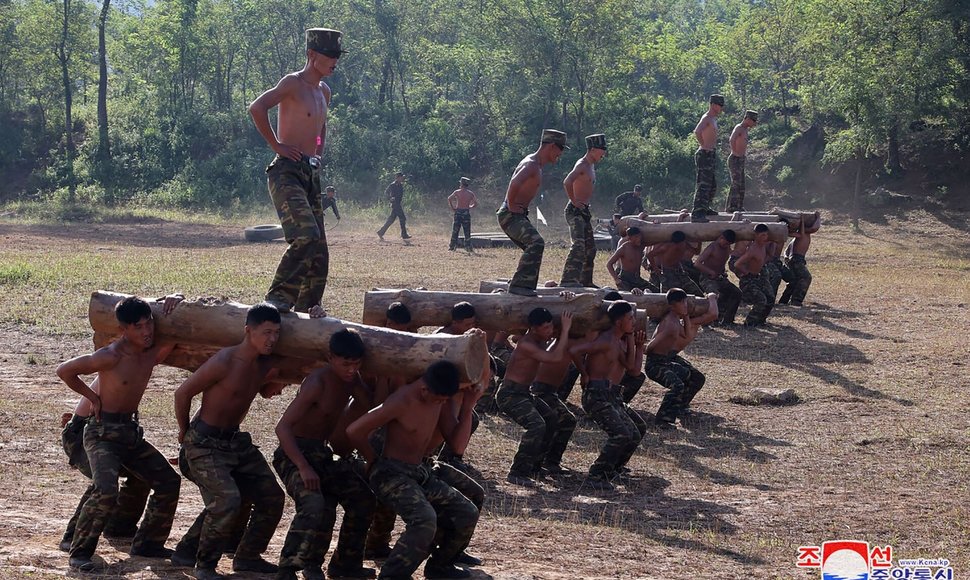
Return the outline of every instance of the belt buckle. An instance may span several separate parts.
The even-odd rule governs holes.
[[[308,163],[312,169],[318,169],[320,166],[320,161],[318,157],[314,156],[308,158]]]

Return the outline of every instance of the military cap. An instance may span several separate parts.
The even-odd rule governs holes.
[[[712,94],[710,97],[710,103],[718,105],[723,107],[725,104],[725,99],[722,95],[718,94]]]
[[[745,113],[744,118],[753,120],[753,121],[757,123],[758,121],[758,112],[753,110],[747,110]]]
[[[635,190],[633,191],[641,191],[642,189],[642,185],[640,184],[636,184],[633,189]]]
[[[460,178],[460,183],[462,184],[466,184],[470,183],[471,179],[467,177],[463,176],[461,177]]]
[[[550,143],[558,145],[564,149],[571,149],[566,143],[566,135],[564,132],[552,129],[543,129],[541,137],[541,143],[543,144]]]
[[[586,141],[587,149],[591,149],[595,148],[605,150],[607,149],[606,138],[604,134],[594,134],[586,137]]]
[[[343,50],[341,46],[341,39],[342,33],[336,30],[320,28],[306,29],[306,48],[320,54],[334,58],[338,58],[347,51]]]
[[[325,191],[329,192],[331,191],[335,191],[335,187],[331,185],[325,188]]]

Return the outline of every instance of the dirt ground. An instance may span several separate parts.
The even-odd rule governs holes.
[[[831,223],[817,235],[808,260],[815,278],[805,308],[778,307],[764,330],[707,329],[684,355],[708,376],[693,406],[709,419],[671,433],[648,432],[631,464],[635,475],[614,493],[595,493],[581,487],[582,476],[547,482],[539,489],[518,488],[504,480],[521,429],[502,416],[486,416],[466,455],[487,489],[486,505],[469,551],[486,559],[474,578],[816,578],[820,571],[795,568],[798,547],[843,539],[893,546],[893,558],[948,558],[958,579],[970,571],[970,458],[970,404],[966,366],[970,363],[970,243],[967,214],[940,216],[919,211],[863,225],[863,234],[852,234],[846,224]],[[92,348],[85,326],[87,295],[98,289],[146,293],[186,289],[189,295],[224,294],[244,302],[257,299],[284,247],[280,244],[245,244],[237,228],[166,222],[77,227],[24,225],[0,222],[0,269],[22,261],[34,273],[27,282],[0,276],[0,380],[5,392],[0,401],[0,578],[42,578],[68,575],[67,558],[56,545],[87,481],[68,467],[59,443],[59,418],[78,398],[53,375],[58,362]],[[374,286],[423,286],[445,290],[476,290],[478,280],[510,275],[518,254],[510,249],[481,250],[475,257],[446,252],[447,239],[418,227],[414,243],[378,242],[371,230],[346,228],[330,232],[334,271],[327,304],[337,316],[359,321],[361,293]],[[177,455],[171,393],[186,373],[160,366],[141,408],[147,436],[168,458]],[[97,552],[109,565],[106,577],[185,578],[185,572],[160,561],[127,556],[127,543],[103,539]],[[268,456],[276,446],[272,428],[295,391],[291,388],[279,398],[256,401],[245,425]],[[582,421],[566,453],[565,464],[582,475],[597,453],[604,436],[591,424]],[[800,401],[791,406],[749,406],[729,402],[754,387],[795,389]],[[202,506],[198,490],[185,481],[170,543],[172,547]],[[663,390],[648,381],[632,405],[648,417],[658,406]],[[158,276],[136,287],[110,270],[123,260]],[[542,278],[556,278],[566,251],[550,243]],[[276,560],[293,511],[290,500],[267,557]],[[228,267],[224,284],[195,279],[189,274],[203,267],[212,272]],[[597,271],[597,282],[607,284],[605,271]],[[49,313],[59,323],[44,325]],[[579,404],[578,386],[570,401]]]

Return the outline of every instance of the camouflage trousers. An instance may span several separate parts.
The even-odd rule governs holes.
[[[591,212],[588,206],[584,208],[580,208],[568,202],[564,209],[564,218],[569,227],[571,242],[571,247],[564,264],[560,286],[566,286],[591,287],[593,283],[593,272],[596,249],[591,220]]]
[[[510,289],[514,287],[529,289],[535,289],[538,283],[539,274],[544,250],[544,240],[529,220],[528,213],[513,213],[504,204],[496,214],[499,225],[506,234],[523,252],[516,270],[509,283]]]
[[[376,501],[364,476],[363,467],[357,460],[335,457],[331,448],[323,441],[297,438],[297,444],[307,461],[320,479],[319,489],[314,491],[306,489],[298,468],[279,446],[274,453],[273,466],[295,504],[295,515],[285,539],[278,566],[296,569],[320,569],[330,545],[336,520],[337,503],[343,507],[344,513],[336,548],[329,565],[345,569],[355,569],[362,566],[364,543]]]
[[[764,273],[750,274],[740,277],[739,282],[742,301],[751,305],[751,310],[746,317],[745,324],[749,326],[764,324],[774,304],[774,294],[770,282]]]
[[[221,429],[210,426],[198,419],[191,423],[183,441],[187,466],[191,478],[199,487],[206,508],[199,541],[196,565],[200,568],[215,568],[230,538],[245,498],[252,499],[253,509],[249,524],[235,552],[235,557],[241,559],[256,559],[265,551],[281,518],[285,496],[268,464],[249,434],[235,429]]]
[[[643,290],[647,290],[654,293],[659,292],[659,287],[653,285],[650,281],[643,279],[639,271],[633,272],[627,272],[621,269],[618,272],[619,283],[618,281],[618,289],[624,291],[629,291],[638,288]]]
[[[772,295],[773,301],[776,297],[778,288],[783,278],[781,259],[777,258],[766,260],[762,270],[762,275],[767,277],[769,283],[772,289]]]
[[[395,220],[399,220],[402,238],[408,237],[406,225],[407,220],[401,201],[391,201],[391,211],[383,226],[378,231],[379,236],[383,236],[391,226]]]
[[[701,281],[701,287],[704,292],[712,292],[718,294],[718,313],[717,324],[733,324],[740,304],[742,295],[740,289],[731,282],[726,273],[723,273],[716,278],[711,278],[706,275],[702,276]]]
[[[427,464],[410,464],[387,458],[381,458],[373,466],[369,482],[378,500],[391,508],[405,522],[405,528],[380,571],[380,578],[409,578],[426,557],[431,556],[429,563],[442,565],[454,562],[457,555],[468,545],[478,520],[479,510],[468,498],[438,478]]]
[[[780,301],[782,303],[789,303],[800,306],[804,300],[812,281],[812,276],[808,269],[804,255],[794,254],[787,260],[787,266],[790,270],[791,274],[791,279],[788,283]]]
[[[728,158],[728,164],[731,180],[729,195],[725,207],[725,212],[731,212],[740,211],[744,206],[745,184],[745,157],[732,154]]]
[[[631,403],[645,382],[646,376],[642,373],[632,375],[626,372],[619,385],[619,393],[621,401],[626,404]]]
[[[577,367],[572,362],[569,366],[564,378],[557,389],[557,397],[564,403],[568,400],[575,385],[580,376],[580,373]]]
[[[706,377],[683,358],[676,354],[665,355],[649,354],[645,363],[646,376],[655,382],[668,389],[662,401],[656,416],[657,420],[668,423],[673,423],[677,417],[684,415],[689,409],[690,403],[705,383]]]
[[[645,377],[642,373],[637,376],[633,376],[628,373],[625,373],[621,383],[612,385],[611,391],[616,403],[622,408],[639,433],[639,440],[642,440],[648,429],[647,423],[642,417],[639,412],[632,408],[623,398],[625,391],[633,391],[633,397],[645,381]],[[634,447],[620,460],[619,467],[625,466],[635,452],[636,447]]]
[[[546,423],[547,437],[548,442],[542,455],[542,464],[547,467],[555,467],[560,466],[563,455],[577,425],[577,421],[575,416],[558,396],[558,386],[535,381],[531,386],[531,391],[536,401],[536,406]],[[544,407],[550,410],[545,412]]]
[[[127,537],[134,536],[151,490],[149,485],[123,468],[118,472],[120,476],[125,478],[120,487],[117,506],[111,511],[103,531],[105,535]],[[92,473],[83,444],[83,430],[89,418],[74,415],[62,431],[61,438],[63,448],[68,457],[70,466],[78,470],[88,479],[92,479]],[[79,516],[84,505],[90,497],[94,487],[92,482],[85,490],[65,530],[62,541],[71,542],[73,538]]]
[[[466,209],[459,209],[454,211],[453,226],[449,249],[453,250],[457,248],[459,242],[458,238],[460,230],[464,229],[464,245],[465,249],[471,249],[471,221],[470,210]]]
[[[288,246],[281,259],[266,296],[267,300],[293,305],[295,310],[303,312],[320,303],[325,290],[329,269],[329,253],[324,222],[318,170],[311,167],[307,158],[299,162],[277,156],[266,170],[269,192],[279,217]]]
[[[671,267],[664,267],[660,275],[661,282],[660,287],[661,291],[666,292],[673,288],[679,288],[685,291],[688,295],[703,296],[704,294],[702,290],[690,275],[682,263]]]
[[[643,435],[612,388],[608,380],[592,380],[583,389],[582,406],[587,415],[594,420],[599,427],[605,431],[608,437],[599,455],[589,469],[589,476],[609,479],[626,463],[638,447]]]
[[[705,211],[711,211],[711,203],[717,192],[715,172],[716,166],[716,153],[712,150],[710,151],[699,149],[695,153],[696,177],[695,190],[692,212]]]
[[[131,416],[125,419],[111,417],[103,411],[101,421],[91,420],[84,429],[84,448],[90,465],[93,488],[79,515],[70,552],[72,558],[89,558],[94,554],[100,537],[108,520],[117,508],[119,492],[118,478],[122,469],[146,483],[154,492],[149,500],[143,521],[132,542],[132,549],[150,549],[162,547],[168,538],[173,522],[178,501],[181,479],[158,450],[143,438],[143,430]]]
[[[535,475],[546,460],[558,428],[559,413],[547,404],[530,393],[529,386],[504,380],[496,395],[496,401],[500,410],[510,418],[525,429],[510,469],[510,473],[531,477]],[[560,461],[562,453],[559,454]]]

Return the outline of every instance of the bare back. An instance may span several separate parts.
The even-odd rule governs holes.
[[[471,209],[477,205],[477,199],[475,195],[471,190],[465,189],[458,189],[453,192],[449,198],[449,202],[453,209]]]

